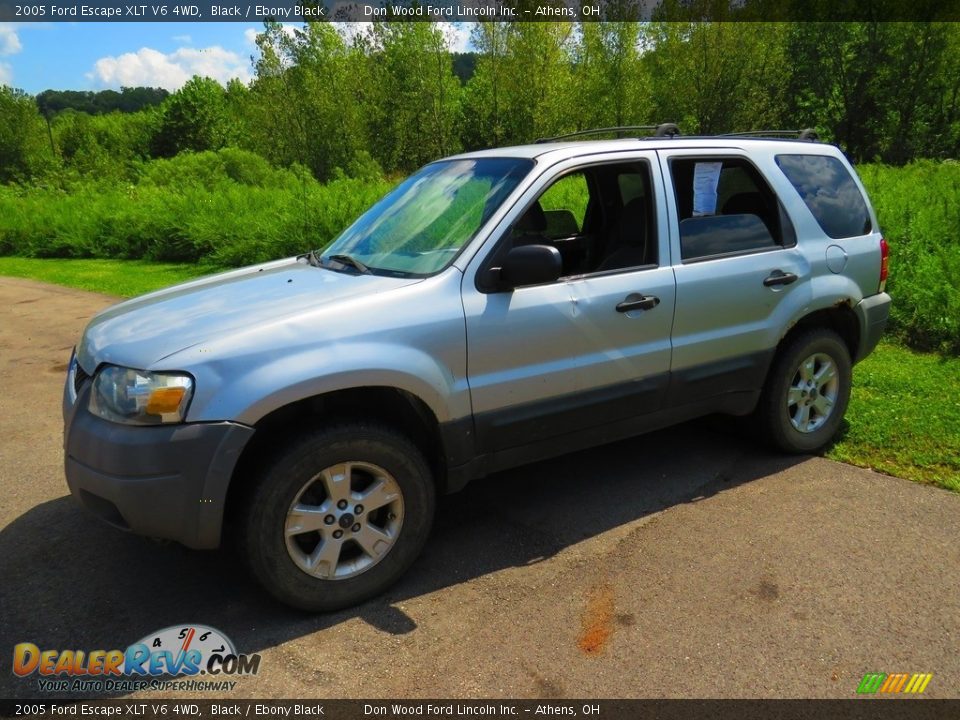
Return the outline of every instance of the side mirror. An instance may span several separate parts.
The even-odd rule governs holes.
[[[541,284],[555,281],[560,277],[562,270],[562,258],[558,249],[552,246],[535,244],[516,247],[509,251],[500,269],[499,276],[499,285],[501,289],[512,289],[520,286]]]

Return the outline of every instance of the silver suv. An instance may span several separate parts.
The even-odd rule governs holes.
[[[685,138],[669,133],[665,137],[556,141],[463,154],[431,163],[404,181],[339,236],[326,250],[208,277],[119,303],[92,318],[73,356],[64,395],[66,477],[74,498],[103,519],[123,529],[207,549],[233,537],[260,583],[284,603],[317,611],[352,605],[387,588],[414,562],[430,531],[436,498],[489,473],[711,414],[752,415],[773,444],[786,452],[813,453],[828,444],[841,423],[851,390],[851,366],[873,350],[887,322],[886,247],[860,181],[838,148],[812,141],[737,137]]]

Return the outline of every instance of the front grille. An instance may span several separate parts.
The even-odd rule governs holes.
[[[90,377],[78,363],[75,363],[74,376],[74,387],[75,393],[79,394],[80,390],[84,383]]]

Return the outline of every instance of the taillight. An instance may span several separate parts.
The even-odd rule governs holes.
[[[881,258],[881,262],[878,293],[885,291],[886,281],[888,276],[889,262],[889,247],[885,238],[881,238],[880,242]]]

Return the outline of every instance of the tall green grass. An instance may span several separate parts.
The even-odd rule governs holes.
[[[264,159],[246,151],[227,149],[219,151],[180,155],[169,160],[154,160],[140,167],[135,182],[122,185],[84,181],[64,189],[58,187],[30,188],[11,186],[0,188],[0,255],[35,257],[144,259],[179,262],[205,261],[220,266],[238,266],[289,255],[324,246],[390,188],[390,182],[339,178],[324,186],[302,169],[284,170],[272,168]]]
[[[880,224],[891,250],[888,290],[893,298],[890,331],[912,347],[925,350],[938,350],[960,356],[960,161],[919,161],[903,167],[868,165],[857,168],[876,210]]]

